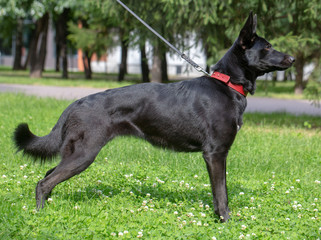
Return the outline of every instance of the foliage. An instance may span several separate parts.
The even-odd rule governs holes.
[[[56,162],[49,163],[42,165],[34,164],[19,154],[15,154],[11,140],[12,131],[19,122],[28,122],[32,131],[41,136],[48,133],[61,113],[70,102],[8,94],[0,94],[1,119],[0,156],[1,161],[0,176],[0,196],[2,200],[0,207],[0,239],[114,239],[119,238],[130,239],[134,238],[157,239],[294,239],[317,239],[321,234],[320,216],[321,202],[320,168],[321,164],[320,134],[321,126],[320,118],[304,116],[300,117],[280,114],[269,115],[261,114],[246,114],[244,120],[245,124],[239,133],[229,154],[227,170],[230,207],[232,211],[232,220],[227,224],[221,224],[213,212],[208,176],[201,154],[177,153],[158,149],[141,140],[129,138],[118,138],[109,143],[98,156],[94,164],[85,172],[57,186],[54,190],[45,208],[39,212],[35,211],[34,188],[36,183]]]
[[[209,0],[182,0],[178,1],[170,0],[150,0],[137,2],[133,0],[123,0],[126,4],[155,29],[178,48],[184,51],[190,47],[191,41],[201,45],[207,57],[207,65],[212,65],[221,57],[236,38],[243,23],[250,11],[258,14],[258,35],[266,36],[273,44],[275,48],[293,55],[298,59],[295,65],[297,80],[297,84],[304,88],[302,68],[313,61],[319,67],[320,56],[321,36],[320,20],[321,4],[320,0],[289,0],[283,1],[261,0],[240,1],[232,0],[225,1]],[[87,20],[89,26],[80,33],[75,27],[70,27],[73,31],[71,37],[77,46],[92,45],[96,43],[94,48],[98,53],[114,47],[115,42],[111,41],[112,35],[119,42],[126,41],[132,46],[138,46],[148,41],[152,46],[161,48],[162,52],[171,51],[149,31],[115,1],[105,0],[101,1],[75,0],[47,0],[43,1],[29,0],[12,0],[8,1],[0,0],[0,17],[2,24],[0,31],[1,36],[9,36],[18,18],[32,17],[34,20],[40,17],[47,11],[58,13],[62,12],[63,8],[70,8],[74,14],[74,23],[80,18]]]

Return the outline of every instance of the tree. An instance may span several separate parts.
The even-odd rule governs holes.
[[[38,19],[37,18],[36,24],[35,22],[36,27],[32,40],[29,51],[30,51],[30,56],[32,60],[30,63],[30,77],[33,78],[38,78],[42,77],[42,72],[44,68],[46,54],[47,42],[47,36],[49,20],[49,14],[48,12],[43,15],[43,16]]]
[[[62,61],[62,78],[68,78],[68,67],[67,48],[67,44],[68,28],[67,24],[70,18],[70,8],[64,8],[62,12],[58,14],[55,21],[56,35],[56,71],[60,71],[60,57]]]

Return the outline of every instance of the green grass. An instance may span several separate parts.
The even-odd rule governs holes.
[[[52,71],[45,71],[42,78],[29,78],[29,71],[13,71],[7,68],[1,67],[0,70],[0,83],[21,84],[34,85],[57,86],[85,87],[100,88],[113,88],[120,87],[136,83],[140,81],[139,76],[137,75],[127,75],[124,81],[120,82],[117,81],[117,74],[111,74],[93,73],[93,79],[87,81],[84,77],[84,73],[78,72],[69,72],[69,79],[61,79],[61,73]]]
[[[246,114],[244,118],[245,123],[238,135],[228,157],[227,178],[229,201],[232,217],[230,222],[223,225],[213,213],[212,200],[207,172],[201,153],[177,153],[156,148],[141,140],[133,138],[118,138],[110,142],[100,153],[93,164],[83,173],[57,186],[52,193],[51,200],[40,212],[35,211],[34,191],[36,184],[57,161],[40,165],[29,160],[20,154],[16,154],[11,139],[13,130],[19,122],[28,122],[31,129],[37,135],[47,134],[69,102],[10,94],[0,94],[0,200],[0,239],[130,239],[140,237],[144,239],[220,239],[315,239],[321,238],[321,171],[321,118],[304,116],[298,117],[282,114]]]

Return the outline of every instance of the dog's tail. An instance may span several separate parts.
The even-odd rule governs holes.
[[[55,157],[59,151],[60,146],[61,142],[61,139],[55,130],[51,131],[51,133],[43,137],[39,137],[33,134],[29,129],[28,124],[22,122],[15,130],[13,138],[15,144],[17,148],[17,152],[23,151],[23,153],[32,157],[36,160],[36,159],[40,159],[43,163],[45,160],[49,160]]]

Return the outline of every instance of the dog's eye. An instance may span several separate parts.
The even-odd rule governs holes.
[[[271,44],[267,44],[265,47],[265,50],[269,50],[273,47],[272,46]]]

